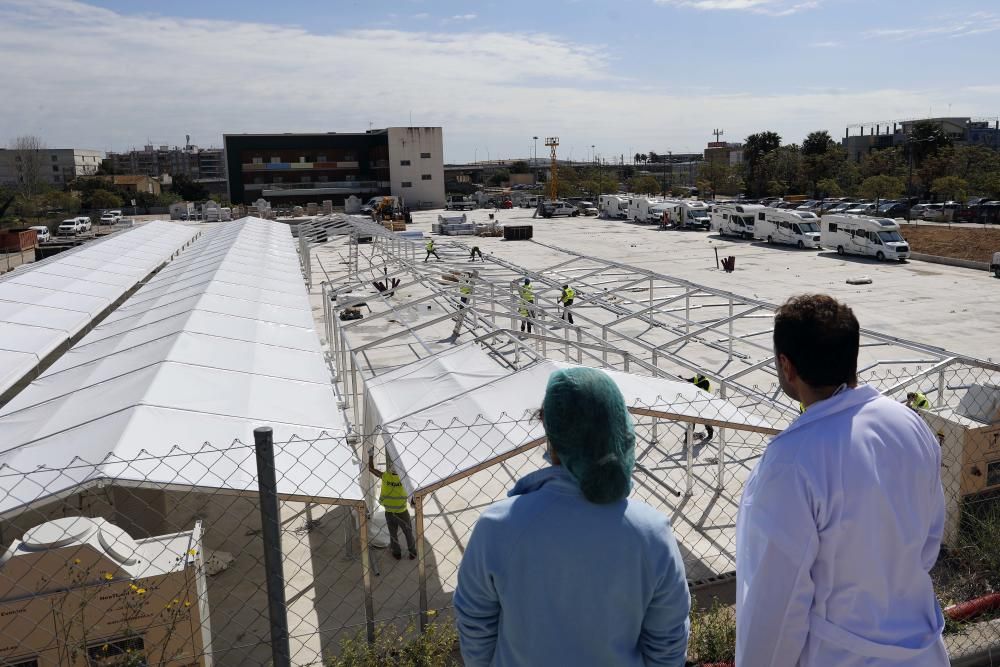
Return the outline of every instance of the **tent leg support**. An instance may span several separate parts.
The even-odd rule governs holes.
[[[369,548],[369,542],[367,508],[362,505],[355,508],[358,514],[358,523],[360,530],[360,543],[362,574],[365,596],[365,612],[367,637],[369,643],[373,644],[375,640],[375,629],[371,569],[371,558]]]
[[[419,624],[420,631],[424,632],[427,626],[428,610],[427,587],[426,559],[424,533],[424,521],[423,496],[416,496],[414,500],[415,506],[415,523],[418,569],[419,607],[420,611]]]

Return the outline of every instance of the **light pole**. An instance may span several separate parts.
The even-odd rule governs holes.
[[[537,144],[538,136],[533,136],[533,161],[532,161],[534,173],[534,183],[537,187],[538,183],[537,155]]]

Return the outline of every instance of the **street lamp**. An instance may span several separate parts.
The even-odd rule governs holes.
[[[534,183],[537,187],[538,181],[537,156],[537,144],[538,136],[533,136],[534,145],[533,148],[533,158],[532,162],[534,171]]]

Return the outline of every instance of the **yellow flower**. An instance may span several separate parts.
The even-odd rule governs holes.
[[[114,577],[112,573],[108,572],[107,572],[105,573],[104,574],[104,579],[108,581],[112,581]]]
[[[82,561],[78,558],[76,559],[74,559],[73,564],[75,565],[79,565],[81,562]]]
[[[185,607],[189,607],[191,606],[191,602],[189,601],[185,601],[184,604]]]
[[[188,550],[187,554],[193,556],[197,555],[198,551],[198,550],[193,548]]]
[[[432,615],[436,615],[437,611],[432,609],[430,610],[428,610],[427,613],[429,616]]]
[[[134,591],[138,590],[138,587],[133,583],[131,585],[130,583],[130,588],[133,592]]]
[[[137,595],[141,595],[140,596],[146,593],[146,589],[144,588],[137,588],[136,591]]]

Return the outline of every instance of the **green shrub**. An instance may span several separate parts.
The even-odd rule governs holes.
[[[735,608],[721,604],[714,598],[711,607],[706,610],[699,609],[696,604],[692,604],[691,617],[691,626],[688,650],[688,659],[696,663],[734,662],[735,658],[736,626],[735,619]]]
[[[340,641],[340,654],[330,658],[327,663],[331,667],[446,667],[460,664],[455,657],[458,641],[458,635],[453,623],[430,623],[423,634],[418,632],[412,623],[402,632],[394,624],[380,624],[376,627],[374,643],[369,644],[364,630],[359,631],[354,637]]]

